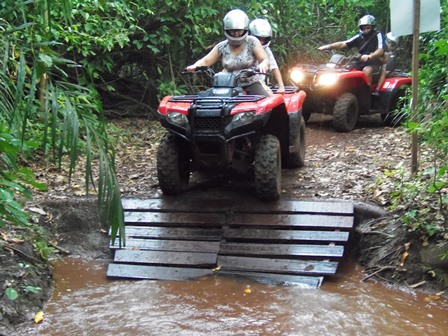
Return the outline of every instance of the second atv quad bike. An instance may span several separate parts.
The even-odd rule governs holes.
[[[302,117],[302,107],[306,94],[302,91],[297,92],[295,87],[289,87],[284,95],[274,93],[272,96],[246,95],[238,84],[238,77],[243,76],[250,76],[258,73],[252,69],[244,69],[237,75],[224,72],[215,73],[208,67],[198,67],[194,74],[208,74],[214,83],[204,91],[194,94],[163,97],[159,105],[157,114],[162,125],[168,131],[161,139],[157,155],[157,169],[160,188],[166,194],[178,194],[188,185],[190,174],[195,171],[229,172],[236,171],[253,175],[256,193],[259,199],[266,201],[276,200],[280,197],[281,187],[281,166],[292,168],[303,166],[305,158],[305,123]]]
[[[400,98],[404,97],[407,89],[412,83],[412,78],[404,72],[394,69],[388,69],[386,79],[380,90],[379,96],[371,95],[376,86],[380,73],[373,73],[373,84],[369,86],[367,78],[363,71],[354,68],[359,59],[355,57],[349,57],[339,54],[334,54],[328,63],[321,65],[298,64],[290,71],[290,78],[293,83],[306,92],[307,98],[303,107],[303,116],[306,122],[312,113],[332,114],[334,129],[341,132],[347,132],[353,130],[360,115],[380,114],[385,124],[391,125],[397,122],[394,113],[400,103]]]

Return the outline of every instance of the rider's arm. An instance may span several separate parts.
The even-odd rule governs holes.
[[[264,49],[269,59],[270,65],[270,71],[278,84],[277,93],[284,93],[285,91],[284,83],[282,77],[281,73],[272,51],[269,47],[264,48]]]
[[[382,48],[380,48],[368,55],[369,57],[369,59],[380,59],[382,58],[384,54],[384,49]]]
[[[320,50],[340,49],[344,49],[347,48],[347,45],[345,41],[338,41],[340,42],[336,42],[326,45],[324,45],[318,48]]]
[[[193,71],[197,68],[195,67],[204,66],[211,66],[216,63],[219,59],[220,57],[219,55],[217,46],[215,46],[209,53],[202,58],[195,62],[194,64],[187,67],[187,71]]]
[[[266,73],[269,71],[270,63],[269,65],[269,60],[266,53],[258,39],[255,42],[254,50],[254,54],[258,62],[258,70],[262,73]]]
[[[277,93],[284,93],[285,91],[284,83],[282,77],[280,70],[277,68],[272,70],[273,75],[278,85]]]

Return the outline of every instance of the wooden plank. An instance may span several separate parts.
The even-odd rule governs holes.
[[[299,230],[285,230],[263,229],[257,229],[253,228],[249,229],[233,228],[229,228],[225,230],[224,229],[223,238],[230,239],[260,240],[271,240],[269,241],[285,240],[289,242],[300,241],[316,241],[339,242],[347,242],[349,237],[349,232],[345,231],[344,232],[330,231],[321,231]]]
[[[344,246],[316,245],[279,244],[269,244],[247,243],[222,243],[220,249],[220,254],[224,255],[243,255],[248,256],[252,255],[261,256],[269,256],[273,258],[281,256],[308,257],[318,257],[339,258],[343,256],[344,250]]]
[[[124,249],[115,251],[114,262],[127,263],[148,264],[171,265],[176,265],[180,266],[185,265],[208,266],[216,266],[217,254],[215,253],[180,252],[157,251],[139,250],[122,250]]]
[[[136,211],[185,212],[207,212],[212,213],[239,212],[244,213],[249,212],[272,213],[311,213],[328,214],[353,215],[354,211],[354,206],[352,202],[346,201],[311,201],[281,200],[277,202],[267,203],[252,199],[243,198],[238,199],[226,197],[216,199],[192,198],[141,199],[137,198],[122,198],[123,209]]]
[[[189,280],[205,276],[211,275],[214,273],[212,269],[188,268],[158,266],[140,265],[116,264],[113,263],[109,265],[107,272],[107,277],[114,278],[142,279],[161,280],[171,280],[182,281]]]
[[[322,214],[349,215],[349,216],[354,214],[354,206],[352,202],[346,201],[306,201],[288,200],[282,199],[277,202],[255,202],[246,198],[235,203],[239,207],[233,211],[238,212],[245,213],[249,212],[248,209],[252,212],[263,213],[299,213]]]
[[[126,240],[126,249],[137,249],[144,250],[163,251],[196,252],[203,252],[218,253],[219,249],[220,242],[198,241],[167,240],[149,239],[131,238]],[[111,249],[119,249],[118,241],[114,243],[116,244],[110,246]]]
[[[128,224],[140,225],[145,224],[164,226],[178,226],[180,223],[182,226],[197,225],[218,226],[225,223],[226,214],[210,213],[175,213],[153,212],[125,212],[125,222]]]
[[[353,227],[354,221],[353,217],[340,216],[318,215],[287,214],[229,214],[227,221],[227,225],[232,226],[242,225],[253,226],[272,226],[293,228],[297,227],[308,228],[327,228],[350,229]]]
[[[315,261],[293,260],[263,258],[247,257],[225,256],[218,255],[218,266],[225,270],[247,271],[290,274],[305,275],[334,275],[336,272],[338,262],[328,261]]]
[[[221,239],[222,235],[222,228],[201,228],[169,227],[157,227],[137,226],[127,225],[125,231],[126,237],[144,238],[151,239],[173,239],[192,240],[196,240],[217,241]]]
[[[122,205],[125,210],[134,211],[147,211],[170,212],[198,212],[198,210],[201,212],[215,213],[219,212],[223,213],[233,208],[234,198],[183,198],[151,199],[127,198],[122,198]]]
[[[232,271],[220,270],[215,273],[220,275],[224,275],[242,277],[248,278],[254,280],[258,282],[263,283],[282,285],[291,285],[291,284],[303,286],[305,288],[316,288],[320,287],[323,281],[323,276],[311,276],[289,275],[282,274],[262,273],[252,272]]]

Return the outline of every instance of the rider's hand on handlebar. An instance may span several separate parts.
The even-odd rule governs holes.
[[[318,47],[318,50],[324,51],[325,50],[331,50],[330,46],[328,45],[325,45]]]
[[[363,62],[365,62],[371,59],[371,56],[369,55],[361,55],[360,60]]]
[[[263,62],[259,64],[258,67],[258,71],[261,73],[267,73],[269,71],[269,67],[267,66],[265,62]]]
[[[196,70],[196,66],[194,65],[189,65],[191,66],[187,66],[185,70],[188,72],[194,72]]]
[[[278,94],[283,94],[285,93],[285,89],[284,85],[279,85],[276,92]]]

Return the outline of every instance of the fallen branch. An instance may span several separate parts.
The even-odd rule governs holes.
[[[35,258],[27,254],[20,250],[15,248],[8,244],[7,243],[4,247],[5,250],[9,250],[20,255],[26,259],[30,260],[36,263],[37,264],[42,263],[42,261]]]
[[[391,235],[381,231],[366,231],[360,230],[358,231],[362,234],[377,234],[386,236],[388,238],[394,238],[394,235]]]
[[[58,250],[63,253],[68,255],[71,254],[70,251],[67,250],[60,247],[56,244],[50,241],[48,241],[46,242],[54,248]]]
[[[363,278],[362,281],[365,281],[375,275],[385,270],[397,270],[397,267],[395,266],[384,266],[379,269]]]

